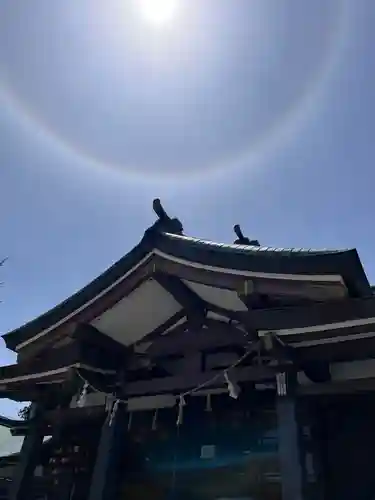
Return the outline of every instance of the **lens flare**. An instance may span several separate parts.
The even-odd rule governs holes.
[[[143,19],[149,23],[156,26],[160,26],[164,25],[169,24],[173,21],[177,12],[177,0],[137,0],[137,6]]]

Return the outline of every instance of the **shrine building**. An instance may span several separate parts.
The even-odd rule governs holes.
[[[263,247],[258,241],[247,238],[236,224],[234,244],[217,243],[187,236],[179,219],[169,217],[158,199],[152,204],[157,218],[138,244],[115,264],[77,293],[41,316],[3,336],[6,346],[17,354],[17,363],[0,368],[0,397],[32,403],[27,421],[0,421],[10,434],[19,437],[19,448],[0,457],[1,492],[3,500],[133,500],[137,499],[168,500],[370,500],[375,498],[375,476],[371,468],[375,447],[375,297],[356,249],[312,249]]]

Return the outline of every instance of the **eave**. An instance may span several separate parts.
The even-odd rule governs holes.
[[[356,250],[330,251],[318,251],[299,249],[280,249],[247,245],[224,245],[170,233],[153,226],[147,231],[139,244],[100,276],[84,288],[51,310],[23,326],[3,336],[8,348],[18,352],[33,341],[61,328],[68,330],[80,322],[88,323],[120,300],[150,278],[167,275],[182,281],[230,290],[241,293],[249,282],[253,292],[258,294],[277,293],[287,289],[289,293],[298,295],[304,286],[309,294],[321,294],[328,300],[334,297],[371,295],[371,291]],[[184,314],[190,314],[183,298],[179,301]]]
[[[0,426],[12,429],[25,426],[25,422],[24,420],[14,419],[0,415]]]

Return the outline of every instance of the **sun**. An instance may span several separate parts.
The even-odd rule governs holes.
[[[137,0],[137,5],[144,20],[153,25],[157,26],[161,26],[169,24],[172,22],[176,14],[178,0]]]

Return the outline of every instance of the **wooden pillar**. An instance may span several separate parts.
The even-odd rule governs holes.
[[[123,404],[120,404],[112,418],[108,416],[105,421],[102,428],[100,440],[90,488],[89,500],[112,500],[117,499],[125,471],[122,468],[125,445],[126,419],[126,409]]]
[[[304,500],[305,481],[304,462],[302,450],[302,433],[298,418],[297,403],[297,398],[295,394],[296,378],[295,374],[283,373],[277,374],[277,398],[276,402],[278,422],[279,446],[279,454],[282,488],[282,496],[283,500]]]
[[[34,471],[40,459],[41,449],[43,441],[43,434],[41,430],[40,421],[42,410],[40,406],[33,404],[30,411],[30,416],[31,422],[27,433],[24,439],[20,454],[19,462],[18,462],[10,489],[10,493],[9,500],[26,500],[32,497],[31,492],[33,484]]]

